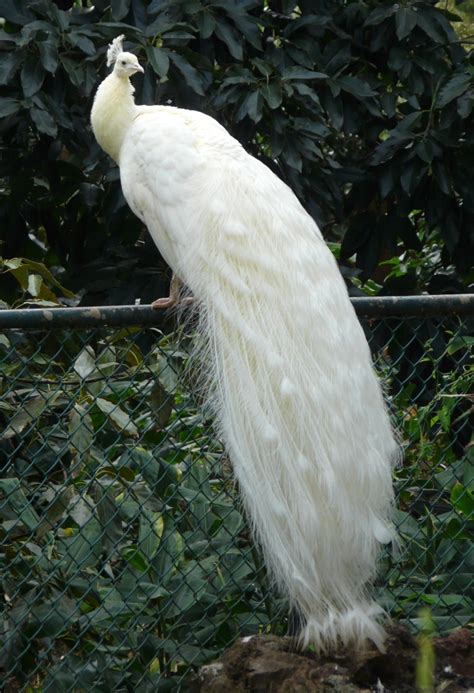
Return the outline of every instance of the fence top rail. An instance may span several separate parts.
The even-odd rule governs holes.
[[[0,310],[0,329],[12,329],[79,328],[109,326],[152,326],[159,327],[163,324],[166,312],[156,311],[148,305],[131,305],[129,306],[105,306],[67,308],[27,309]],[[350,298],[357,314],[362,317],[378,318],[391,316],[395,317],[474,316],[474,294],[460,294],[454,295],[393,296],[375,297],[358,297]]]
[[[376,318],[389,316],[404,317],[465,316],[474,316],[474,294],[451,294],[448,295],[394,296],[372,297],[358,297],[350,298],[355,309],[359,316]]]

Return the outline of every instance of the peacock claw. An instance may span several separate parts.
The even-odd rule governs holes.
[[[160,298],[151,303],[151,307],[156,310],[171,309],[178,305],[185,306],[190,305],[195,302],[195,298],[192,296],[181,297],[181,290],[183,283],[177,275],[173,274],[170,285],[170,292],[169,296]]]
[[[175,307],[178,301],[172,296],[163,297],[156,300],[151,303],[151,307],[156,310],[160,310],[169,309]]]
[[[151,303],[151,307],[156,310],[172,309],[178,305],[185,306],[192,305],[196,299],[192,296],[185,297],[181,299],[175,297],[171,296],[159,298]]]

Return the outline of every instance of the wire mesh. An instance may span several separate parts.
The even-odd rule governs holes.
[[[284,635],[288,622],[286,606],[271,590],[239,504],[229,462],[192,390],[192,368],[187,370],[189,338],[177,332],[167,335],[153,326],[128,327],[125,317],[121,328],[53,329],[45,318],[43,329],[7,329],[0,336],[0,516],[3,604],[1,664],[5,690],[78,691],[145,691],[177,690],[201,664],[218,656],[236,637],[269,630]],[[397,553],[386,552],[381,562],[378,596],[395,618],[416,628],[419,607],[428,604],[440,634],[467,624],[473,613],[474,555],[470,541],[473,523],[472,370],[469,363],[473,319],[453,316],[438,317],[387,317],[362,320],[406,452],[403,464],[396,472],[398,507],[396,519],[403,544]]]

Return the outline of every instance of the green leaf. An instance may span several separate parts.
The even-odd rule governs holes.
[[[223,41],[227,46],[231,55],[237,60],[241,61],[243,57],[243,50],[241,38],[238,35],[233,28],[223,21],[219,21],[215,27],[215,33],[221,41]]]
[[[304,83],[299,83],[297,82],[292,85],[297,93],[303,96],[308,96],[312,101],[318,105],[320,104],[319,98],[316,92],[308,85]]]
[[[33,106],[30,109],[29,113],[32,120],[35,124],[39,132],[46,134],[49,136],[54,137],[57,135],[58,129],[56,123],[51,115],[47,111]]]
[[[41,275],[35,274],[29,274],[28,279],[28,292],[34,297],[38,296],[42,287],[43,279]]]
[[[474,90],[468,90],[462,97],[458,99],[457,104],[457,110],[460,117],[464,119],[468,118],[471,114],[474,107]]]
[[[422,12],[418,12],[417,21],[418,26],[437,44],[442,44],[446,41],[443,35],[439,33],[438,28],[436,22],[433,17],[429,15],[425,12],[421,11]]]
[[[419,183],[426,173],[428,167],[421,165],[415,160],[406,165],[400,176],[400,180],[402,188],[408,195],[413,195]]]
[[[388,67],[392,70],[396,71],[400,71],[406,66],[411,64],[411,59],[407,49],[397,44],[390,49],[388,61]],[[392,97],[395,96],[391,92]]]
[[[282,157],[288,165],[296,170],[301,173],[302,169],[302,159],[300,151],[290,142],[288,142],[282,153]]]
[[[208,39],[214,31],[216,26],[216,22],[211,12],[207,8],[203,7],[203,11],[199,18],[198,22],[198,26],[201,37],[204,40]]]
[[[293,67],[285,68],[282,72],[282,79],[286,80],[290,80],[323,79],[328,79],[328,75],[324,73],[311,70],[298,66],[291,66]]]
[[[22,54],[19,52],[14,52],[10,53],[0,53],[0,85],[7,85],[14,76],[16,71],[22,60]]]
[[[77,496],[72,498],[68,508],[68,514],[80,528],[85,527],[90,520],[94,517],[94,512],[95,504],[91,497],[87,495],[83,496]]]
[[[436,108],[444,108],[449,103],[464,93],[468,88],[470,84],[470,75],[466,73],[454,74],[442,88],[439,93],[436,102]]]
[[[401,535],[410,538],[415,538],[419,536],[420,532],[420,528],[417,521],[408,513],[400,510],[396,510],[394,514],[394,518],[395,524]]]
[[[92,56],[96,55],[96,49],[94,43],[88,38],[78,31],[71,31],[68,37],[70,42],[72,46],[78,48],[87,55]]]
[[[171,484],[177,483],[179,471],[176,465],[167,463],[166,461],[153,454],[148,450],[140,446],[136,446],[120,459],[120,464],[130,464],[138,467],[140,474],[142,475],[150,489],[157,497],[161,497],[165,495],[168,488]]]
[[[106,345],[105,347],[96,358],[96,366],[101,375],[105,376],[109,376],[113,374],[118,367],[118,357],[116,348],[112,345]]]
[[[251,62],[265,78],[270,78],[274,72],[274,65],[268,61],[257,58],[253,58]]]
[[[282,94],[280,82],[272,81],[267,84],[263,85],[260,91],[263,97],[267,103],[270,109],[274,110],[280,106],[282,102]]]
[[[56,288],[60,289],[64,296],[71,298],[75,298],[75,294],[66,288],[58,281],[47,267],[43,263],[32,260],[28,258],[19,258],[21,263],[28,271],[32,271],[39,274],[50,284]]]
[[[163,587],[149,582],[145,582],[144,580],[140,580],[140,590],[144,592],[149,600],[156,599],[170,595],[169,591]]]
[[[147,46],[146,51],[147,57],[155,73],[159,75],[160,77],[164,77],[168,74],[170,61],[168,53],[165,49],[159,48],[152,46]]]
[[[148,562],[141,552],[137,546],[131,546],[124,551],[123,554],[124,559],[134,568],[140,572],[147,572],[150,566]]]
[[[60,60],[66,71],[72,84],[79,89],[82,87],[85,81],[85,70],[83,65],[79,62],[67,57],[61,53]]]
[[[58,398],[60,392],[56,392],[54,396],[45,400],[44,396],[36,396],[29,399],[24,402],[20,411],[12,418],[7,427],[3,432],[0,439],[5,440],[20,434],[32,421],[36,421],[44,412],[47,408],[54,404],[54,399]]]
[[[71,627],[72,624],[76,623],[80,615],[76,602],[62,593],[58,593],[55,598],[46,600],[39,605],[35,604],[31,610],[31,620],[30,625],[36,637],[43,638],[51,638],[58,637],[60,633]]]
[[[256,83],[257,81],[253,74],[248,70],[246,69],[241,71],[241,73],[237,75],[233,75],[224,79],[222,85],[225,86],[239,84],[249,84]]]
[[[457,482],[452,488],[450,496],[451,501],[456,510],[463,515],[469,520],[474,520],[474,494],[469,489],[464,487],[461,483]]]
[[[395,94],[384,92],[381,96],[381,101],[383,109],[389,118],[393,118],[396,112],[396,108],[397,98]]]
[[[342,76],[338,78],[336,83],[345,91],[360,99],[369,98],[378,94],[370,87],[368,83],[357,77],[349,76]]]
[[[19,522],[25,526],[29,531],[36,531],[39,525],[40,521],[39,517],[24,492],[19,478],[5,478],[0,480],[0,491],[4,494],[5,498],[4,502],[8,504],[14,512]]]
[[[248,13],[248,10],[244,9],[245,3],[242,3],[242,7],[239,7],[239,3],[233,2],[226,2],[225,4],[227,13],[232,19],[239,34],[241,34],[257,51],[261,51],[261,25],[257,18]],[[224,4],[223,0],[220,1],[221,6]],[[213,5],[218,5],[216,1]]]
[[[300,118],[298,117],[293,119],[293,125],[298,132],[303,132],[308,133],[318,138],[323,138],[329,134],[329,130],[321,121],[311,120],[308,118]]]
[[[237,112],[235,120],[240,121],[246,116],[255,122],[258,122],[262,116],[262,108],[263,104],[261,95],[258,89],[247,94]]]
[[[373,26],[377,25],[381,23],[386,19],[394,14],[397,10],[398,5],[396,3],[392,3],[386,6],[379,7],[372,11],[368,16],[365,22],[365,26]]]
[[[128,414],[117,405],[109,401],[99,397],[97,397],[94,402],[102,412],[106,414],[120,431],[126,434],[134,437],[138,436],[138,430],[136,426],[130,418]]]
[[[27,8],[26,3],[20,3],[16,0],[2,0],[0,10],[0,16],[13,24],[22,25],[34,20],[35,16]]]
[[[155,556],[159,546],[163,530],[164,524],[160,513],[149,511],[145,507],[140,517],[138,541],[138,547],[148,562]]]
[[[153,413],[154,417],[160,428],[164,428],[168,423],[173,410],[174,399],[173,395],[169,394],[158,380],[153,387],[150,396],[150,407]]]
[[[21,74],[21,81],[24,95],[27,99],[35,94],[42,86],[45,76],[45,72],[41,62],[37,60],[37,58],[33,56],[29,56],[22,67]]]
[[[322,96],[322,103],[326,111],[327,111],[328,119],[332,127],[336,128],[338,130],[342,127],[344,120],[344,116],[342,100],[333,96],[330,90],[327,90]]]
[[[413,135],[406,133],[394,133],[387,139],[380,144],[375,151],[370,161],[370,165],[374,166],[390,161],[394,156],[397,151],[405,146],[413,140]]]
[[[466,353],[471,351],[474,347],[474,338],[466,335],[457,335],[449,341],[446,351],[450,356],[460,350],[466,350]]]
[[[75,492],[73,486],[55,485],[53,484],[47,488],[45,492],[41,497],[41,501],[47,505],[42,513],[40,526],[37,531],[37,536],[42,537],[49,531],[55,528],[56,523],[63,517],[69,505],[71,499]]]
[[[69,415],[69,435],[68,440],[70,449],[72,454],[83,460],[86,455],[88,458],[93,442],[93,426],[91,418],[86,408],[77,403],[71,411]]]
[[[450,183],[447,170],[443,162],[438,161],[434,161],[432,165],[432,171],[433,175],[441,191],[446,195],[450,195]]]
[[[17,267],[11,267],[10,274],[15,277],[15,278],[19,284],[23,291],[26,291],[28,286],[28,270],[23,264],[19,264],[21,265]],[[3,263],[8,266],[7,262]]]
[[[51,3],[48,7],[50,15],[61,32],[66,32],[69,27],[70,18],[70,14],[67,12],[58,8],[55,3]]]
[[[396,21],[396,31],[398,39],[402,40],[408,36],[417,24],[417,12],[410,8],[401,6],[396,13],[395,17]]]
[[[169,57],[183,76],[187,84],[199,95],[204,96],[203,81],[200,74],[197,69],[190,64],[185,58],[175,52],[170,52]]]
[[[112,16],[115,21],[119,21],[123,19],[128,13],[130,8],[131,0],[111,0],[111,4]]]
[[[18,112],[21,107],[21,102],[16,99],[8,97],[0,97],[0,117],[4,118]]]
[[[89,514],[90,508],[85,506],[82,498],[81,503],[77,510],[76,516],[82,524],[77,532],[70,536],[62,540],[63,558],[61,562],[68,573],[75,574],[79,571],[90,568],[96,565],[102,550],[102,545],[101,541],[102,531],[100,524],[93,514]]]
[[[433,159],[434,153],[434,148],[433,143],[429,140],[422,140],[417,143],[415,150],[418,157],[427,163],[431,163]]]
[[[78,374],[81,379],[86,379],[97,370],[94,349],[88,345],[82,349],[82,350],[76,359],[73,365],[74,371]]]
[[[50,40],[46,40],[38,43],[38,45],[41,62],[45,70],[53,74],[55,73],[57,68],[58,62],[58,53],[56,44]]]

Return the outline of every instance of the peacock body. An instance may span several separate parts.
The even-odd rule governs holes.
[[[200,358],[207,375],[207,391],[219,431],[226,444],[255,536],[261,547],[271,577],[303,617],[302,644],[314,643],[321,651],[342,645],[363,648],[369,639],[383,649],[382,609],[368,595],[381,545],[394,539],[390,518],[393,501],[391,471],[398,449],[364,335],[333,256],[315,224],[290,189],[261,162],[247,153],[215,120],[199,112],[164,106],[136,106],[128,76],[141,69],[134,55],[121,52],[121,38],[110,46],[109,57],[116,67],[98,88],[90,120],[98,143],[119,163],[123,193],[132,210],[144,222],[166,261],[189,288],[199,303]]]

